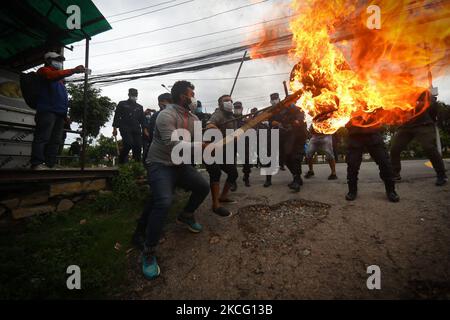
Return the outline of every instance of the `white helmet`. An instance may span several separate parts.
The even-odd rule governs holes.
[[[64,61],[66,59],[63,56],[55,52],[48,52],[44,55],[44,59],[47,60],[51,59],[60,60]]]

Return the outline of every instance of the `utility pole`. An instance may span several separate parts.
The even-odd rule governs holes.
[[[437,98],[438,94],[438,88],[433,87],[432,76],[432,74],[430,64],[427,65],[428,71],[428,76],[429,88],[431,95],[431,99],[433,100],[429,103],[433,103],[434,98]],[[442,156],[442,146],[441,142],[439,129],[437,124],[435,124],[436,139],[436,143],[439,154]]]
[[[240,63],[240,65],[238,69],[237,74],[234,80],[234,81],[230,94],[231,97],[234,91],[235,87],[235,86],[239,76],[241,69],[246,57],[247,53],[247,51],[245,51],[245,52]]]

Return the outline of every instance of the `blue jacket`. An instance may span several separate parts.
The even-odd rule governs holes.
[[[47,80],[48,84],[49,85],[43,84],[38,97],[37,102],[37,106],[36,110],[39,112],[52,112],[66,117],[68,110],[68,95],[67,90],[64,83],[62,79],[66,76],[73,75],[72,70],[57,70],[50,66],[46,66],[39,69],[37,73],[42,76]]]

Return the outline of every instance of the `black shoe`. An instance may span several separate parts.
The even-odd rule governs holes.
[[[442,177],[438,177],[435,184],[437,186],[443,186],[448,183],[448,178],[445,176],[440,176]]]
[[[348,192],[345,198],[348,201],[354,201],[356,199],[357,195],[357,193],[355,192]]]
[[[402,179],[400,175],[401,174],[394,174],[393,180],[397,182],[401,181]]]
[[[386,181],[385,184],[386,194],[389,201],[394,202],[399,202],[400,199],[398,195],[395,190],[395,182],[393,181]]]
[[[297,181],[295,181],[288,187],[295,192],[300,192],[300,187],[301,189],[300,183]]]
[[[233,213],[224,207],[218,207],[220,208],[213,209],[213,212],[218,215],[222,217],[231,217]]]
[[[307,179],[312,178],[310,177],[314,176],[314,171],[308,171],[305,175],[304,177]]]
[[[337,180],[338,178],[336,174],[330,174],[330,177],[329,175],[328,180]]]
[[[390,202],[394,202],[395,203],[400,201],[400,199],[398,195],[395,191],[391,191],[391,192],[386,193],[387,197]]]
[[[282,166],[280,166],[280,170],[283,171],[285,171],[286,170],[284,165]]]
[[[237,189],[237,184],[238,183],[234,182],[231,187],[230,190],[230,191],[235,192]]]
[[[264,187],[266,187],[266,188],[271,186],[272,185],[271,180],[271,176],[267,176],[266,179],[265,184],[264,182]]]
[[[354,182],[348,182],[348,188],[349,190],[345,198],[348,201],[354,201],[357,197],[357,184]]]
[[[301,186],[303,186],[303,179],[300,177],[299,177],[297,182],[299,182],[297,183]],[[292,185],[293,185],[295,181],[295,178],[293,182],[292,180],[292,182],[288,184],[288,186],[290,189]]]

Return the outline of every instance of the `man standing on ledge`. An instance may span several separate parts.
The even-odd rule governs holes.
[[[31,168],[34,170],[43,170],[55,167],[59,147],[62,141],[64,129],[64,122],[67,117],[68,107],[68,95],[63,79],[77,73],[85,73],[85,68],[81,65],[73,69],[63,69],[63,62],[66,58],[55,52],[49,52],[44,55],[45,65],[36,72],[45,82],[37,97],[36,106],[35,122],[36,124],[32,146],[31,161]]]
[[[117,136],[117,128],[119,128],[123,143],[123,146],[119,156],[119,163],[124,165],[128,160],[128,154],[131,149],[133,152],[133,159],[137,162],[141,162],[142,140],[142,129],[144,125],[145,116],[144,115],[143,106],[137,103],[138,91],[135,89],[131,88],[128,95],[130,99],[120,102],[117,106],[113,122],[113,136]]]

